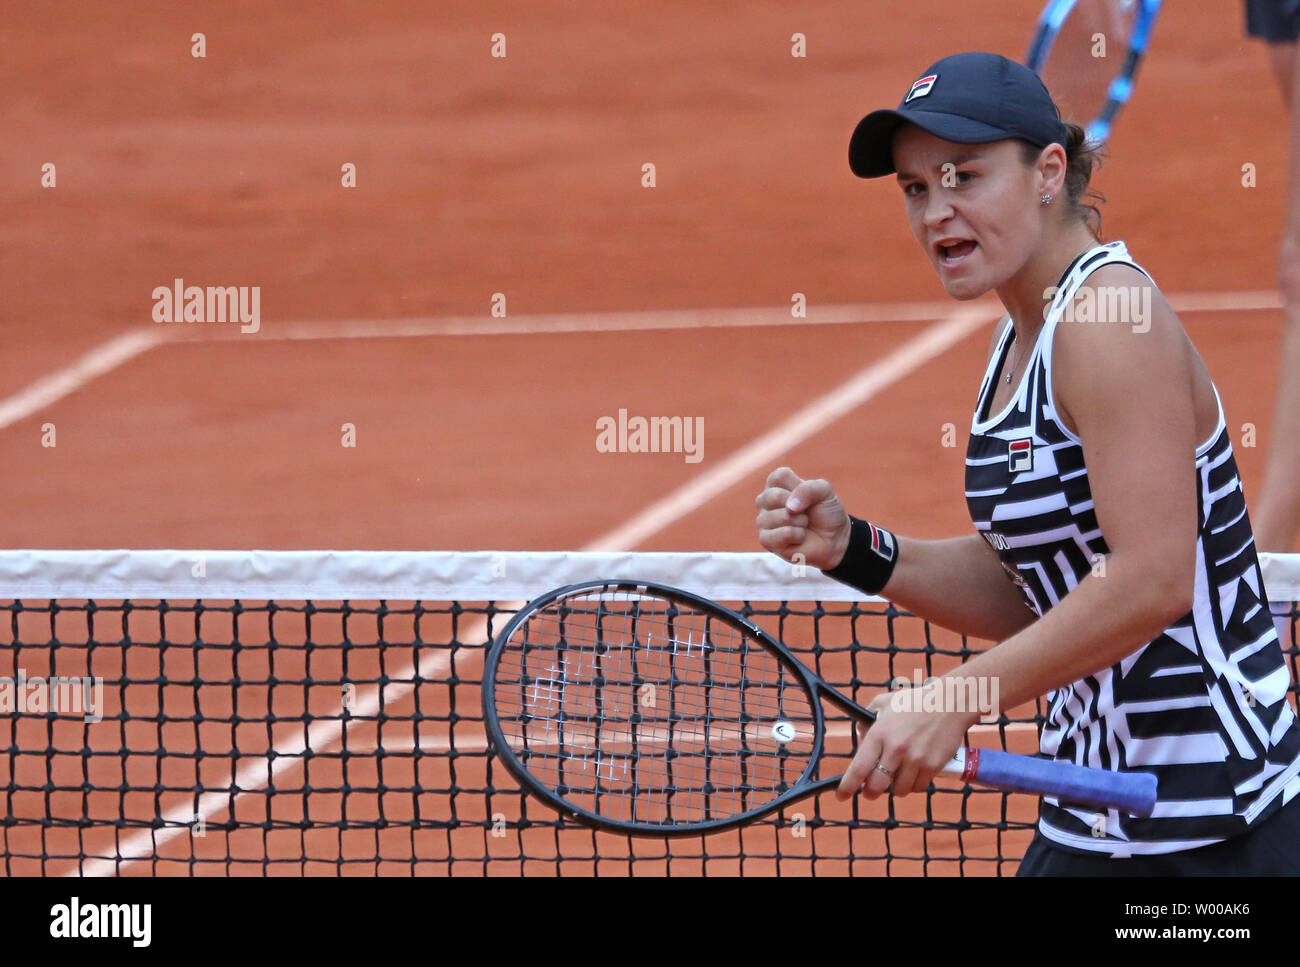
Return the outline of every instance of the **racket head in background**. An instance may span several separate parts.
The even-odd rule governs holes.
[[[1054,0],[1043,10],[1025,63],[1039,74],[1060,110],[1062,118],[1085,127],[1090,141],[1100,144],[1108,138],[1113,120],[1128,98],[1158,4],[1148,0]]]
[[[535,600],[513,617],[489,650],[483,680],[484,716],[490,741],[502,762],[526,788],[562,814],[591,826],[642,835],[682,835],[730,829],[797,798],[814,777],[822,747],[824,723],[815,679],[761,629],[720,605],[678,589],[636,581],[598,581],[564,587]]]

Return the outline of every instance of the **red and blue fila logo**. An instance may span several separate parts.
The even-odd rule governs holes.
[[[1009,459],[1009,468],[1012,473],[1031,471],[1033,467],[1033,458],[1032,439],[1012,440],[1008,445]]]
[[[887,531],[868,522],[871,535],[871,550],[887,561],[893,561],[896,553],[896,547],[893,536]]]
[[[931,90],[937,79],[937,75],[928,75],[915,81],[903,103],[909,102],[913,99],[927,95]]]

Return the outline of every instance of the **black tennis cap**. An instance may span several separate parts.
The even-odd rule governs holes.
[[[967,52],[946,57],[933,64],[912,84],[897,110],[876,110],[860,120],[851,139],[849,155],[851,169],[858,177],[871,178],[895,173],[891,145],[893,135],[904,122],[910,122],[943,139],[959,143],[984,143],[1013,138],[1025,140],[1041,148],[1052,143],[1067,144],[1067,130],[1051,97],[1041,80],[1030,68],[1002,56],[983,52]]]

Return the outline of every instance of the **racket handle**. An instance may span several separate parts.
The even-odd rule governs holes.
[[[1014,754],[992,749],[963,749],[959,750],[943,772],[961,776],[964,781],[1010,791],[1055,796],[1063,802],[1106,808],[1118,808],[1138,817],[1149,817],[1157,799],[1157,778],[1151,773],[1121,773],[1031,756]]]

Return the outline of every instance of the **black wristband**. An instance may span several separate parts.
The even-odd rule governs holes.
[[[829,577],[870,594],[879,594],[887,584],[897,563],[898,553],[898,542],[892,533],[870,522],[851,517],[851,529],[849,543],[843,558],[837,567],[822,572]]]

